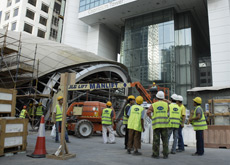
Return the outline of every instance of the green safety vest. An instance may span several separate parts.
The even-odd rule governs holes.
[[[192,124],[195,131],[208,129],[207,126],[206,120],[204,115],[203,110],[201,107],[201,106],[197,106],[194,112],[193,118],[197,117],[196,116],[196,111],[198,107],[200,107],[202,110],[201,119],[197,120],[193,120]]]
[[[110,108],[105,108],[104,110],[103,108],[102,117],[102,124],[108,125],[112,125],[112,120],[111,115],[112,109]]]
[[[152,106],[154,110],[152,117],[152,129],[161,128],[168,128],[169,119],[168,118],[168,103],[167,103],[163,101],[159,101],[154,103],[153,102]]]
[[[182,114],[182,109],[185,108],[183,104],[180,104],[182,105],[178,107],[181,109],[181,111],[180,124],[182,124],[183,118]]]
[[[128,129],[136,130],[137,131],[142,132],[142,128],[141,121],[142,111],[145,109],[139,105],[133,105],[131,108],[131,109],[128,121]]]
[[[22,109],[22,110],[19,117],[21,118],[25,118],[26,116],[26,112],[28,112],[24,109]]]
[[[177,104],[172,103],[168,106],[170,107],[170,112],[169,123],[169,127],[172,128],[179,128],[180,124],[181,112],[181,110]]]
[[[59,105],[57,103],[56,108],[56,121],[62,121],[62,112]]]
[[[34,111],[33,107],[29,107],[28,112],[30,116],[33,115],[34,115]]]
[[[36,116],[42,116],[43,115],[42,106],[38,106],[36,112]]]
[[[128,124],[128,118],[126,114],[126,109],[129,105],[130,107],[130,104],[128,104],[125,106],[123,120],[123,124]]]

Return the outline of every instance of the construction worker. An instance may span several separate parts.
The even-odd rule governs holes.
[[[112,105],[112,104],[109,100],[106,104],[107,108],[103,109],[102,116],[102,130],[103,140],[104,144],[115,144],[115,136],[113,131],[115,130],[113,130],[114,116],[114,112],[112,108],[111,109]],[[109,139],[107,139],[107,129],[109,132]]]
[[[55,142],[58,143],[59,143],[59,137],[58,133],[60,129],[61,130],[62,123],[63,107],[63,97],[61,96],[60,95],[57,99],[58,103],[54,109],[53,112],[53,121],[56,127],[56,135]],[[68,135],[67,130],[65,130],[65,139],[67,143],[70,143]]]
[[[41,102],[39,102],[37,107],[36,110],[36,118],[39,119],[40,119],[43,114],[43,107]]]
[[[165,99],[164,92],[160,91],[158,91],[156,95],[156,97],[158,100],[158,101],[152,104],[149,108],[147,112],[147,114],[152,120],[153,136],[153,152],[152,157],[158,159],[159,157],[160,140],[160,136],[161,137],[163,144],[163,158],[166,159],[168,158],[168,125],[169,121],[168,117],[169,107],[167,102],[163,100]],[[151,114],[152,112],[152,116]]]
[[[173,134],[173,144],[171,150],[171,154],[176,154],[176,149],[178,137],[178,131],[180,124],[181,113],[181,109],[179,107],[177,103],[178,97],[176,94],[173,94],[171,97],[171,102],[172,102],[169,106],[170,110],[169,119],[169,123],[168,136],[168,140],[170,139],[172,132]]]
[[[128,121],[128,117],[127,115],[131,106],[135,104],[135,97],[133,95],[129,95],[131,96],[128,96],[128,104],[125,106],[124,110],[123,123],[125,126],[125,140],[124,145],[125,143],[125,149],[127,149],[128,143],[128,139],[129,131],[127,127]]]
[[[134,150],[133,155],[141,155],[142,153],[137,150],[141,148],[141,134],[142,130],[143,132],[145,131],[143,117],[144,119],[144,108],[141,106],[140,106],[143,102],[143,98],[142,96],[138,96],[136,99],[136,101],[137,105],[132,105],[127,115],[129,116],[128,121],[129,137],[128,142],[128,146],[127,153],[130,154],[131,154],[131,150],[134,146]]]
[[[34,116],[34,114],[33,103],[30,103],[28,108],[28,112],[30,116]]]
[[[189,121],[193,126],[195,132],[196,130],[196,141],[197,139],[196,148],[196,152],[191,156],[202,156],[204,153],[204,145],[203,134],[203,130],[207,129],[207,124],[205,119],[204,112],[201,106],[202,102],[202,99],[199,97],[197,97],[193,99],[194,103],[195,110],[194,111],[193,117],[190,118]]]
[[[29,113],[28,115],[27,109],[26,111],[27,106],[23,106],[23,108],[20,113],[19,118],[26,118],[26,116],[30,119],[31,119]]]
[[[184,147],[184,143],[182,134],[182,130],[184,127],[186,115],[186,109],[182,103],[183,101],[183,97],[180,95],[178,95],[178,102],[177,102],[179,107],[181,110],[180,126],[178,130],[178,149],[175,151],[180,152],[181,152],[185,150]]]

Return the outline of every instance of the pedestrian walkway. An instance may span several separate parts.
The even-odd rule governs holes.
[[[175,155],[169,154],[169,159],[155,159],[151,158],[152,150],[152,144],[143,144],[142,142],[142,147],[141,151],[143,155],[139,156],[128,155],[124,149],[124,138],[116,137],[116,144],[103,144],[102,137],[98,135],[91,138],[83,139],[79,139],[73,136],[69,136],[70,138],[71,144],[67,144],[70,152],[76,154],[76,158],[67,160],[65,161],[61,161],[61,165],[71,165],[75,164],[82,165],[107,165],[105,164],[114,165],[154,165],[152,164],[165,165],[173,164],[180,165],[217,165],[215,164],[223,165],[229,165],[230,159],[230,149],[209,149],[205,148],[205,156],[194,157],[190,155],[195,152],[195,147],[185,147],[186,151]],[[21,165],[39,165],[44,164],[55,165],[60,164],[60,161],[48,159],[44,158],[34,159],[27,157],[25,153],[23,154],[18,154],[8,157],[0,157],[1,165],[14,165],[12,164]],[[48,154],[53,153],[58,149],[59,144],[55,143],[53,139],[49,136],[51,132],[47,131],[46,134],[46,147]],[[29,133],[28,138],[28,142],[27,153],[32,153],[34,149],[37,137],[37,133]]]

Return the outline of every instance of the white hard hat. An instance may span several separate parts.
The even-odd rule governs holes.
[[[172,96],[171,94],[171,98],[176,101],[178,100],[178,98],[177,94],[173,94]]]
[[[164,99],[165,98],[164,93],[163,91],[158,91],[156,95],[156,97],[160,99]]]
[[[182,101],[181,102],[183,101],[183,97],[180,95],[178,95],[178,101]]]

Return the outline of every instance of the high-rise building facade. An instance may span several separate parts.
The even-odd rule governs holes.
[[[62,31],[65,5],[65,0],[0,0],[0,28],[6,29],[14,31],[25,32],[33,35],[39,37],[56,41],[61,42]]]

